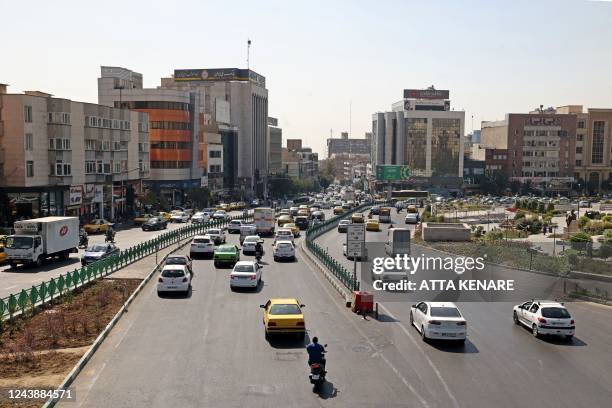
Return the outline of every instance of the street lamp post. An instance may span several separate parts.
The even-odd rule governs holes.
[[[140,170],[140,166],[136,168],[119,172],[120,177],[121,199],[125,199],[123,192],[124,182],[123,175],[125,174],[126,178],[129,173],[130,173],[137,170]],[[114,185],[114,179],[113,182],[111,192],[111,218],[114,222],[115,218],[115,212]],[[125,202],[124,205],[125,207]]]

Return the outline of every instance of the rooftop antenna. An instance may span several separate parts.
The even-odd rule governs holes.
[[[250,55],[251,41],[249,38],[247,41],[247,69],[250,69]]]
[[[352,133],[352,100],[350,100],[349,105],[349,138],[351,137]]]

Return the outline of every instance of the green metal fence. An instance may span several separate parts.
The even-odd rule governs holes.
[[[372,206],[372,203],[367,203],[354,208],[349,211],[337,216],[333,217],[319,225],[313,226],[306,231],[305,238],[307,249],[321,261],[325,267],[329,270],[351,291],[359,289],[359,284],[355,276],[351,273],[339,262],[329,255],[327,251],[318,245],[314,240],[321,235],[336,227],[340,220],[354,213],[362,211]],[[385,202],[377,202],[373,204],[383,205],[388,204]]]
[[[208,228],[223,227],[233,219],[252,220],[252,214],[235,216],[225,220],[214,220],[200,224],[191,224],[184,227],[163,233],[152,239],[133,246],[115,255],[58,276],[40,284],[0,299],[0,321],[28,312],[34,312],[35,308],[90,282],[108,275],[130,264],[158,251],[192,236],[205,232]]]

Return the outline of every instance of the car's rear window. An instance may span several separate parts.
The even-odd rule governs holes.
[[[280,248],[288,248],[292,247],[292,244],[288,242],[280,242],[276,245]]]
[[[192,241],[195,243],[208,243],[211,241],[207,238],[196,238]]]
[[[88,248],[87,249],[88,252],[105,252],[107,248],[107,246],[105,245],[93,245]]]
[[[273,315],[296,315],[301,314],[301,312],[298,306],[294,304],[275,304],[271,306],[270,311],[269,313]]]
[[[168,259],[167,257],[166,264],[169,265],[186,265],[187,261],[185,258],[181,257],[169,257]]]
[[[184,271],[179,269],[164,269],[161,274],[162,277],[170,278],[174,278],[183,277],[184,275]]]
[[[434,317],[461,317],[461,315],[458,309],[453,307],[432,307],[431,310],[431,316]]]
[[[571,317],[569,313],[565,308],[557,307],[545,307],[541,309],[541,313],[543,317],[548,318],[559,318],[557,319],[569,318]]]
[[[235,272],[254,272],[254,270],[253,265],[236,265],[234,269]]]
[[[210,234],[218,234],[216,235],[220,234],[220,230],[218,229],[209,229],[208,232]]]

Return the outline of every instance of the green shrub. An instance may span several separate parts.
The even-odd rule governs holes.
[[[592,242],[592,239],[590,235],[586,233],[582,232],[578,232],[573,234],[569,237],[570,242]]]
[[[553,203],[549,203],[547,207],[547,208],[546,212],[549,213],[553,213],[555,208],[554,209],[554,205]]]
[[[603,236],[604,234],[603,241],[601,242],[608,243],[612,243],[612,229],[605,229]]]
[[[585,227],[585,226],[590,220],[591,219],[584,215],[578,219],[578,224],[581,229]]]
[[[584,226],[583,231],[591,235],[599,235],[603,233],[604,229],[604,224],[602,221],[598,220],[594,220],[590,221]]]
[[[515,213],[514,220],[518,220],[526,217],[526,212],[522,210],[519,210]]]
[[[608,223],[612,223],[612,215],[604,215],[601,219],[603,222]]]
[[[504,233],[502,230],[495,228],[485,234],[485,240],[490,241],[498,241],[503,239],[504,237]]]

